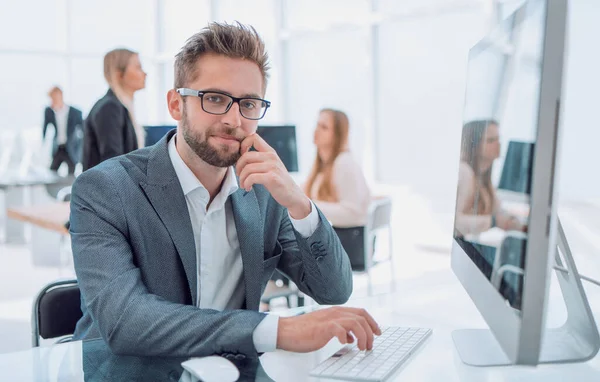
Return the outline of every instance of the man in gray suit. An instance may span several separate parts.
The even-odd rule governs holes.
[[[213,23],[189,39],[175,59],[175,88],[167,93],[168,110],[179,126],[155,145],[105,162],[83,173],[74,184],[71,205],[71,233],[75,268],[82,294],[82,317],[76,328],[75,339],[102,338],[116,354],[156,356],[203,356],[213,354],[239,358],[277,349],[302,352],[319,349],[335,336],[344,344],[357,338],[359,349],[370,349],[379,329],[372,317],[362,309],[335,307],[284,319],[258,312],[260,297],[268,280],[276,268],[296,283],[301,291],[323,304],[340,304],[346,302],[352,292],[352,276],[349,260],[331,226],[291,178],[277,154],[255,132],[270,103],[264,99],[268,67],[264,44],[254,29],[246,26]]]

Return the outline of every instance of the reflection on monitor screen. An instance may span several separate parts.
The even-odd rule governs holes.
[[[462,133],[454,233],[456,241],[490,282],[513,308],[520,310],[527,240],[529,198],[525,198],[518,207],[504,203],[498,195],[498,187],[528,195],[531,191],[533,155],[537,126],[543,53],[544,19],[544,10],[542,6],[533,8],[527,16],[529,22],[514,21],[504,24],[470,52],[469,58],[464,121]],[[502,170],[502,177],[497,176]]]

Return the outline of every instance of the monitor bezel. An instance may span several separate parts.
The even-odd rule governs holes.
[[[545,328],[546,313],[551,266],[554,260],[554,250],[556,241],[557,222],[554,184],[557,177],[556,163],[558,155],[557,144],[559,140],[559,123],[563,68],[566,34],[567,4],[566,0],[533,0],[527,2],[514,12],[512,17],[523,22],[527,13],[527,7],[545,4],[545,18],[537,125],[536,142],[533,162],[528,239],[522,295],[521,314],[515,312],[474,263],[457,242],[453,239],[451,262],[452,269],[473,301],[510,361],[516,364],[538,364],[543,332]],[[485,38],[472,48],[470,52],[476,52],[489,43]]]

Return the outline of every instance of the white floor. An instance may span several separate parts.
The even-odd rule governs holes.
[[[452,226],[452,215],[438,215],[429,210],[427,202],[418,196],[401,187],[378,190],[394,197],[394,206],[393,229],[396,289],[401,290],[403,281],[417,279],[425,273],[432,274],[450,266],[450,250]],[[71,267],[36,267],[32,265],[31,253],[27,245],[0,245],[0,339],[0,353],[11,352],[30,348],[30,318],[32,301],[37,292],[46,284],[57,279],[74,277],[74,273]],[[580,272],[600,280],[600,203],[590,202],[568,203],[568,207],[561,208],[560,215],[571,244]],[[390,291],[390,269],[386,263],[376,266],[372,273],[375,294],[384,294]],[[360,307],[360,299],[367,296],[367,277],[363,274],[355,274],[353,299]],[[379,246],[376,256],[383,256],[387,254],[386,240],[378,240]]]

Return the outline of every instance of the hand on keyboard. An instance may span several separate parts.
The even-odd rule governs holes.
[[[297,352],[308,352],[318,350],[328,343],[335,336],[343,344],[354,342],[353,334],[357,341],[357,345],[360,350],[371,350],[373,346],[374,335],[380,335],[381,331],[375,321],[363,308],[333,307],[308,313],[300,316],[280,318],[277,337],[277,348]]]

